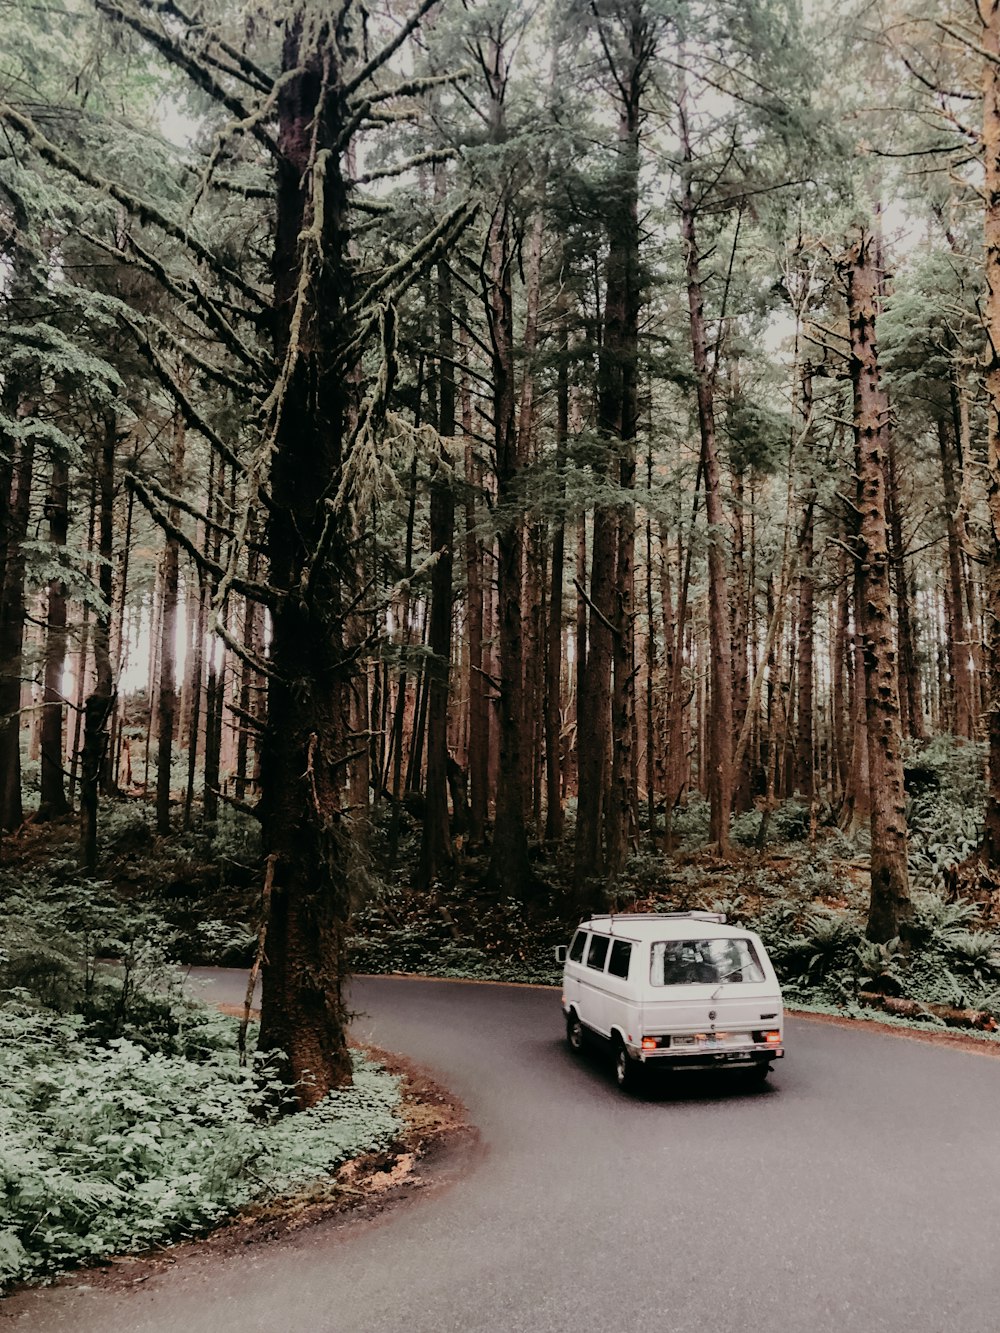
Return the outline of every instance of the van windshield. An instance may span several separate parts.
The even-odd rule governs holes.
[[[733,938],[663,940],[652,945],[650,982],[653,986],[761,982],[765,979],[763,970],[753,945],[749,939]]]

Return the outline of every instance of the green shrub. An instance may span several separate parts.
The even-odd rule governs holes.
[[[281,1194],[326,1173],[351,1155],[385,1147],[397,1134],[397,1081],[361,1058],[355,1060],[355,1087],[336,1094],[308,1113],[276,1119],[287,1091],[269,1076],[266,1062],[242,1069],[235,1051],[236,1023],[182,995],[170,960],[180,936],[155,908],[122,898],[103,883],[78,879],[63,867],[54,877],[36,870],[0,873],[0,1234],[0,1284],[36,1278],[68,1266],[198,1233],[250,1200]],[[145,820],[122,817],[109,832],[119,850],[145,842]],[[226,928],[208,923],[208,940],[226,935]]]
[[[692,793],[688,798],[686,804],[674,810],[671,817],[671,831],[676,845],[690,849],[703,847],[708,841],[710,824],[710,806],[708,801],[698,793]]]
[[[398,1081],[357,1055],[354,1086],[334,1094],[311,1111],[280,1119],[266,1117],[275,1089],[260,1068],[240,1068],[233,1047],[231,1021],[229,1049],[209,1052],[199,1061],[152,1052],[122,1038],[103,1045],[82,1037],[80,1019],[38,1012],[16,996],[0,1007],[0,1058],[5,1074],[0,1086],[0,1286],[115,1253],[133,1251],[201,1232],[249,1201],[276,1196],[332,1171],[350,1156],[386,1147],[398,1133]]]

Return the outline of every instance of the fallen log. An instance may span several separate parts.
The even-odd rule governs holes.
[[[914,1019],[934,1017],[950,1027],[975,1029],[990,1032],[997,1031],[1000,1026],[994,1016],[986,1011],[970,1009],[960,1009],[949,1005],[917,1001],[885,995],[877,992],[861,991],[858,996],[860,1003],[902,1017]]]

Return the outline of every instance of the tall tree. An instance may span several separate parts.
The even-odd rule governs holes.
[[[903,763],[897,659],[892,611],[886,486],[889,421],[888,397],[880,381],[876,333],[882,278],[877,262],[878,244],[874,233],[863,229],[842,261],[846,284],[851,343],[851,372],[854,395],[855,460],[857,481],[857,521],[855,571],[855,612],[862,649],[868,761],[871,796],[871,897],[867,927],[868,937],[881,943],[905,934],[912,911],[909,894]]]

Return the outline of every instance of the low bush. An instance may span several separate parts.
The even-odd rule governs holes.
[[[355,1086],[336,1093],[308,1113],[279,1117],[287,1091],[270,1077],[266,1061],[240,1067],[235,1022],[181,995],[170,960],[178,935],[152,908],[119,898],[104,884],[23,870],[0,872],[0,1251],[0,1288],[17,1280],[36,1279],[62,1268],[196,1234],[246,1203],[279,1195],[325,1175],[348,1157],[386,1147],[397,1134],[398,1081],[362,1057],[355,1057]]]
[[[386,1147],[397,1134],[398,1080],[356,1055],[354,1086],[332,1095],[313,1110],[280,1120],[267,1112],[276,1091],[261,1069],[238,1066],[231,1022],[229,1048],[207,1052],[199,1060],[153,1052],[122,1038],[103,1044],[82,1037],[80,1019],[38,1011],[18,996],[0,1006],[0,1060],[5,1072],[0,1088],[0,1287],[85,1262],[197,1234],[248,1202],[280,1195],[332,1171],[350,1156]]]

